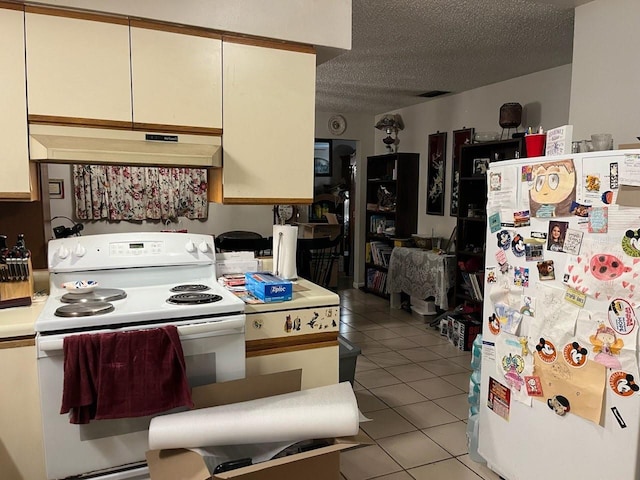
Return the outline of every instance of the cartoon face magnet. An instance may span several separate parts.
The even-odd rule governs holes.
[[[516,234],[513,238],[511,244],[512,251],[516,257],[521,257],[525,255],[525,247],[524,238],[520,234]]]
[[[504,250],[508,250],[511,245],[511,235],[509,231],[505,230],[501,230],[501,231],[497,233],[497,245]]]
[[[640,387],[636,383],[633,375],[622,371],[614,371],[609,378],[609,385],[613,392],[622,397],[628,397],[639,391]]]
[[[557,356],[557,352],[554,344],[544,338],[540,338],[539,342],[535,347],[538,353],[539,358],[546,363],[552,363],[556,360]]]
[[[563,417],[566,413],[570,411],[570,404],[567,398],[561,395],[555,395],[547,400],[547,404],[549,408],[553,410],[556,414]]]
[[[632,257],[640,257],[640,228],[635,230],[627,230],[621,242],[623,250],[626,254]]]
[[[575,367],[581,367],[585,365],[587,361],[587,356],[588,352],[586,348],[582,347],[578,342],[573,342],[566,345],[563,350],[563,356],[565,360],[570,366]]]

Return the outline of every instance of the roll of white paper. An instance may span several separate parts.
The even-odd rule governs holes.
[[[249,401],[154,417],[149,427],[149,444],[151,449],[180,448],[196,448],[209,446],[234,445],[287,441],[294,442],[310,439],[355,435],[359,429],[359,413],[355,396],[349,382],[348,382]]]
[[[284,279],[291,280],[297,279],[296,256],[298,230],[298,226],[286,225],[274,225],[273,230],[273,274],[278,276]]]

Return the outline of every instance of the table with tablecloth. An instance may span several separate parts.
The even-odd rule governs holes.
[[[415,248],[397,247],[393,249],[389,264],[387,282],[387,290],[391,295],[391,308],[400,308],[399,296],[402,291],[411,296],[423,299],[434,296],[436,305],[443,309],[448,309],[448,289],[454,285],[456,263],[454,255],[439,254],[433,251]]]

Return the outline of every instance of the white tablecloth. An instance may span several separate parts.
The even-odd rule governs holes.
[[[438,254],[430,250],[426,250],[415,248],[397,247],[393,249],[389,264],[387,284],[388,293],[392,294],[404,292],[412,296],[424,299],[431,296],[435,297],[435,304],[444,309],[448,309],[448,290],[454,284],[456,263],[454,255]]]

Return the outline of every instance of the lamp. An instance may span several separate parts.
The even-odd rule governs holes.
[[[387,134],[387,137],[382,140],[389,152],[396,152],[399,141],[397,137],[398,131],[404,129],[404,124],[400,115],[398,114],[386,114],[376,123],[375,128],[382,130]]]

